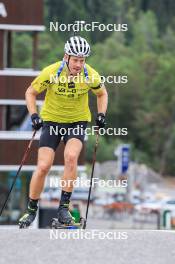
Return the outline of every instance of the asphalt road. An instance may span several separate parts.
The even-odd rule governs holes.
[[[41,230],[37,229],[20,230],[16,229],[0,229],[0,263],[3,264],[13,263],[14,264],[23,263],[27,264],[68,263],[74,264],[75,263],[91,263],[144,264],[175,264],[175,231],[170,231],[124,230],[83,230],[75,231],[77,230],[50,230],[46,229]]]

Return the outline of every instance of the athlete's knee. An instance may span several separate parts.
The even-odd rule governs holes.
[[[39,162],[37,166],[37,168],[38,172],[42,175],[45,175],[49,172],[51,165],[50,163],[43,162]]]
[[[77,163],[77,155],[75,153],[71,152],[67,152],[66,154],[65,152],[65,166],[68,167],[72,168],[76,167]]]

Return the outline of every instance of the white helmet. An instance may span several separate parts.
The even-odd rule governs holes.
[[[74,37],[70,37],[70,38],[65,44],[64,50],[66,54],[74,56],[83,57],[88,57],[90,54],[90,47],[87,41],[83,38],[79,36],[72,36]]]

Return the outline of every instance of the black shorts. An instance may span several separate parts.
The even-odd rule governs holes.
[[[85,130],[87,126],[87,121],[82,121],[71,123],[58,123],[49,121],[45,121],[43,124],[42,130],[39,143],[39,147],[51,147],[55,152],[62,138],[64,142],[65,145],[70,138],[76,138],[80,140],[83,144],[85,136]]]

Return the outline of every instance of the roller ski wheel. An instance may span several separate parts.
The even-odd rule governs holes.
[[[57,218],[53,218],[51,224],[51,228],[54,229],[82,229],[84,224],[84,219],[82,218],[79,223],[75,223],[72,219],[72,222],[68,224],[66,224],[60,223],[58,219]]]

